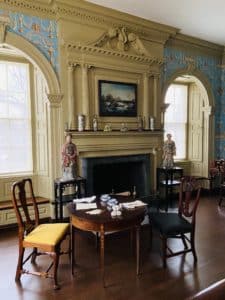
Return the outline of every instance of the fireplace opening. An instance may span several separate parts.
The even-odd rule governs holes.
[[[83,176],[87,179],[87,191],[88,195],[96,194],[97,195],[114,192],[118,193],[126,191],[133,191],[135,185],[137,196],[144,196],[149,195],[150,191],[150,157],[146,154],[142,154],[144,155],[117,156],[95,158],[82,158],[82,172]]]

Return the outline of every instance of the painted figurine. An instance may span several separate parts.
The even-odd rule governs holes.
[[[163,167],[170,168],[172,168],[174,165],[174,158],[173,158],[176,154],[176,147],[175,143],[172,139],[172,135],[168,133],[167,135],[167,139],[164,143],[163,150]]]
[[[63,179],[72,179],[76,177],[76,170],[77,152],[76,144],[72,143],[72,136],[71,134],[67,134],[66,137],[66,141],[62,147],[62,167]]]

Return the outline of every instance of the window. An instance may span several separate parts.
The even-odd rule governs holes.
[[[0,78],[1,76],[0,85],[0,175],[12,173],[32,172],[33,167],[32,156],[31,118],[30,99],[29,64],[25,63],[6,61],[0,61]]]
[[[170,133],[172,134],[172,138],[176,144],[176,159],[186,159],[187,157],[187,117],[187,110],[188,86],[183,84],[171,84],[166,93],[165,103],[169,104],[165,114],[164,126],[165,128],[165,134]]]

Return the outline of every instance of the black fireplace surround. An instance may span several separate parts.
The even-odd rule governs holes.
[[[141,154],[139,155],[117,156],[104,157],[86,158],[82,158],[82,174],[87,180],[87,195],[97,195],[114,192],[119,193],[125,191],[133,191],[135,185],[137,195],[138,197],[149,195],[150,191],[150,154]]]

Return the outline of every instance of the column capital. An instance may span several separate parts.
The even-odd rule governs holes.
[[[50,105],[53,106],[58,106],[60,105],[63,98],[63,94],[47,94],[47,97]]]
[[[79,63],[71,61],[68,61],[68,68],[69,70],[73,70],[75,67],[79,65]]]

